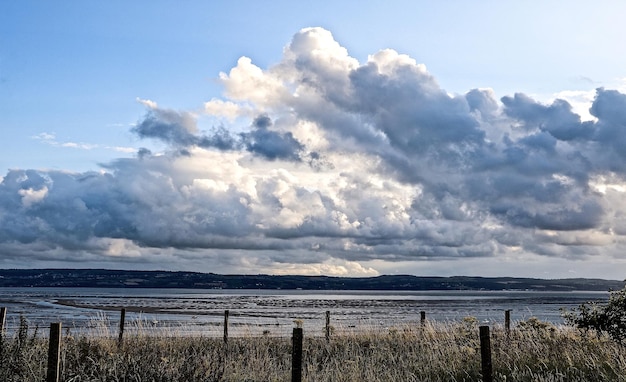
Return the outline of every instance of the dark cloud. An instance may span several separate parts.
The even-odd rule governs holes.
[[[188,113],[162,109],[151,108],[146,115],[132,130],[141,138],[152,138],[160,140],[179,149],[183,153],[188,153],[187,148],[195,146],[203,148],[213,148],[224,151],[245,149],[250,152],[271,160],[279,159],[283,160],[300,161],[305,147],[295,138],[291,132],[279,132],[270,130],[272,122],[268,115],[260,115],[253,121],[250,133],[231,134],[223,125],[213,129],[209,135],[199,134],[195,117]]]
[[[149,149],[145,148],[140,148],[137,153],[137,155],[140,159],[141,158],[152,155],[152,153]]]
[[[442,90],[438,88],[432,77],[406,64],[398,67],[391,74],[383,75],[373,62],[352,72],[350,77],[355,96],[353,107],[360,113],[371,118],[372,123],[389,139],[390,144],[408,155],[425,154],[431,147],[445,147],[452,144],[451,151],[462,146],[479,143],[485,138],[475,119],[470,115],[467,103],[464,99],[449,96]],[[444,156],[451,153],[440,153]]]
[[[142,138],[151,138],[158,139],[174,146],[180,146],[185,147],[195,145],[198,143],[196,120],[190,113],[155,108],[151,108],[144,118],[131,130]]]
[[[249,133],[245,133],[241,134],[242,141],[245,142],[246,149],[251,152],[258,154],[270,160],[281,159],[299,161],[301,152],[304,150],[304,146],[296,140],[291,132],[283,133],[279,133],[268,129],[273,125],[271,119],[265,115],[261,115],[254,120],[253,125],[254,129]]]
[[[571,105],[566,101],[558,99],[554,101],[551,105],[543,105],[533,100],[529,97],[521,93],[517,93],[512,97],[503,97],[502,102],[504,105],[504,112],[511,117],[520,120],[525,121],[523,127],[530,130],[537,129],[548,132],[559,140],[566,141],[579,139],[580,140],[589,140],[594,134],[593,124],[590,122],[582,123],[580,118],[577,114],[573,113]]]
[[[611,162],[606,164],[614,171],[618,171],[622,172],[626,171],[622,163],[626,157],[626,95],[614,90],[607,90],[599,88],[595,99],[590,110],[591,115],[599,119],[595,125],[595,131],[594,140],[599,143],[602,148],[610,147],[614,156],[608,160]]]

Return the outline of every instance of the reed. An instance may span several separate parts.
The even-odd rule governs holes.
[[[289,381],[291,374],[291,338],[268,335],[230,337],[226,344],[221,337],[189,336],[185,331],[173,329],[155,333],[141,323],[134,323],[125,335],[123,345],[118,345],[115,330],[106,331],[105,327],[93,326],[93,333],[85,332],[75,334],[64,332],[61,349],[61,382],[92,381]],[[304,322],[303,366],[302,374],[305,381],[481,381],[481,370],[478,322],[469,318],[457,323],[427,322],[423,325],[401,325],[389,328],[369,328],[365,330],[348,332],[336,330],[327,341],[324,335],[308,336]],[[512,323],[510,333],[500,326],[492,327],[491,338],[493,377],[497,381],[626,381],[626,349],[606,336],[590,332],[582,332],[572,327],[546,325],[536,320]],[[46,374],[47,339],[23,322],[23,327],[3,342],[0,351],[0,381],[42,381]]]

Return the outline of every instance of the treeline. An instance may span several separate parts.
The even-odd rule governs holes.
[[[374,277],[355,277],[251,275],[223,275],[210,273],[187,272],[114,270],[96,269],[0,269],[0,287],[98,287],[102,288],[115,287],[139,288],[255,289],[353,290],[512,290],[575,291],[579,290],[594,291],[618,290],[624,287],[624,281],[596,279],[545,279],[498,277],[467,277],[463,276],[445,277],[423,277],[408,275],[386,275]]]

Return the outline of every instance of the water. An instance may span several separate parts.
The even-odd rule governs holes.
[[[62,322],[64,327],[76,332],[87,331],[106,326],[111,333],[117,333],[121,307],[126,308],[126,321],[130,330],[157,331],[167,330],[182,334],[223,335],[224,310],[230,310],[229,335],[260,335],[264,332],[274,335],[288,335],[296,320],[301,320],[308,334],[322,334],[325,321],[325,312],[330,310],[332,325],[339,330],[372,329],[419,323],[421,311],[425,311],[428,320],[445,321],[459,321],[468,316],[476,317],[480,322],[491,324],[502,323],[505,310],[511,310],[511,320],[518,321],[534,317],[556,324],[563,323],[560,308],[572,309],[584,302],[608,300],[608,292],[541,292],[519,291],[344,291],[155,289],[73,288],[0,288],[0,307],[7,307],[7,327],[10,333],[19,326],[19,316],[25,317],[30,327],[48,328],[51,322]]]

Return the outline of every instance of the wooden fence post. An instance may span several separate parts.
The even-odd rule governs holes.
[[[330,311],[326,311],[326,319],[325,332],[325,336],[327,343],[330,339]]]
[[[48,358],[47,373],[46,382],[58,382],[59,380],[60,353],[61,337],[61,322],[57,323],[51,323],[50,328],[49,343]]]
[[[123,342],[123,337],[125,322],[125,315],[126,311],[125,308],[123,308],[121,309],[120,318],[119,329],[118,346],[121,346]]]
[[[224,343],[227,343],[228,341],[228,326],[229,314],[229,310],[225,310],[224,315],[224,333],[223,337]]]
[[[507,336],[511,335],[510,334],[510,318],[511,310],[505,310],[505,331]]]
[[[480,339],[481,357],[482,381],[485,382],[493,382],[492,371],[491,348],[490,341],[489,326],[479,326]]]
[[[302,378],[302,354],[303,332],[303,328],[293,328],[292,341],[292,382],[301,382]]]
[[[0,308],[0,356],[2,356],[3,355],[4,347],[5,325],[6,319],[6,309],[7,308],[4,307]]]
[[[1,307],[0,310],[0,341],[4,334],[6,318],[6,307]]]
[[[420,322],[421,326],[424,326],[426,319],[426,313],[425,311],[421,311],[420,314]]]

